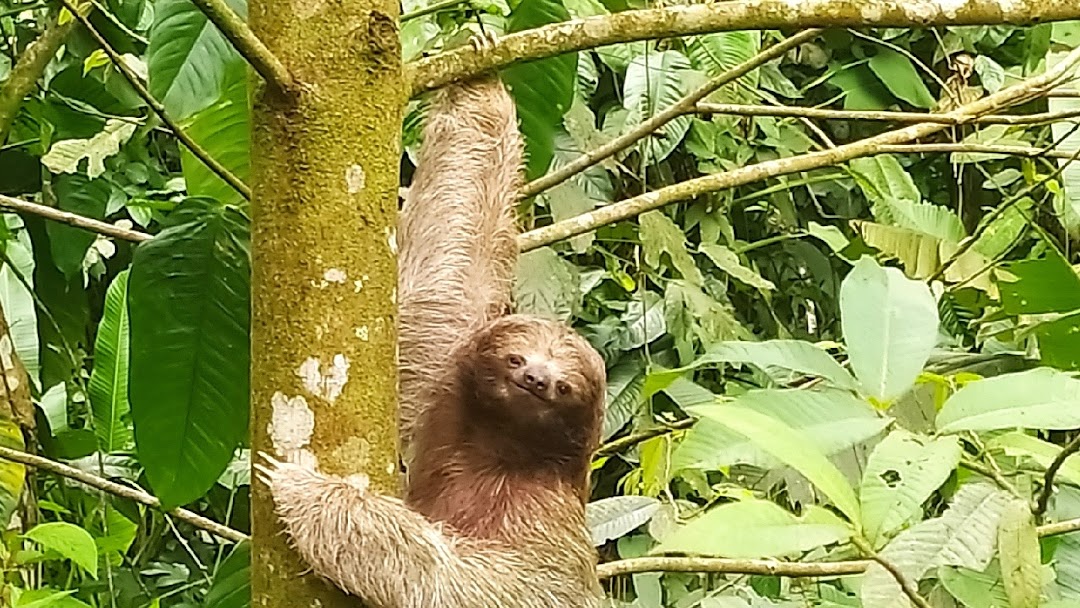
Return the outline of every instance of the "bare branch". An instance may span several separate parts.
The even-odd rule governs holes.
[[[232,44],[237,51],[246,59],[267,84],[283,97],[288,98],[297,95],[297,85],[286,67],[263,43],[252,31],[241,17],[234,12],[223,0],[191,0]]]
[[[93,26],[87,17],[78,11],[71,0],[60,0],[66,9],[73,15],[95,40],[135,91],[139,95],[184,146],[207,167],[246,199],[250,201],[251,195],[250,188],[204,150],[182,130],[178,124],[169,117],[163,105],[150,94],[137,75],[126,64],[121,56],[110,46],[108,42]]]
[[[33,89],[49,63],[74,27],[74,22],[59,23],[58,13],[49,20],[40,36],[28,46],[18,59],[0,88],[0,145],[5,141],[24,99]]]
[[[136,243],[152,239],[152,235],[138,231],[125,229],[118,226],[69,212],[63,211],[56,208],[11,197],[0,195],[0,207],[33,214],[55,221],[107,236]]]
[[[570,177],[627,148],[660,128],[673,119],[692,111],[697,103],[724,85],[737,79],[769,61],[781,57],[790,50],[818,35],[823,30],[811,29],[792,36],[759,53],[753,57],[713,78],[672,105],[644,121],[629,132],[618,137],[606,144],[590,151],[560,168],[525,185],[522,190],[521,198],[528,198],[560,183]]]
[[[1035,147],[1007,145],[948,143],[926,144],[886,145],[880,148],[880,153],[911,154],[938,153],[953,153],[994,154],[1035,158],[1044,157],[1049,158],[1072,159],[1076,157],[1074,153]]]
[[[809,563],[789,562],[775,560],[685,557],[640,557],[611,562],[599,565],[598,574],[601,579],[609,578],[617,575],[657,571],[668,572],[713,573],[780,576],[793,577],[828,577],[862,574],[869,565],[869,560]]]
[[[0,458],[32,467],[74,480],[101,491],[136,502],[157,510],[161,510],[160,501],[144,491],[107,480],[73,467],[39,456],[6,447],[0,446]],[[177,508],[164,512],[172,517],[227,540],[238,542],[248,539],[245,534],[185,509]]]
[[[945,114],[912,112],[874,111],[860,111],[788,106],[700,103],[687,113],[722,114],[744,116],[763,116],[804,118],[830,120],[853,120],[880,121],[902,123],[934,123],[955,125],[958,119]],[[1045,112],[1026,115],[988,115],[971,119],[967,122],[977,124],[1034,125],[1073,119],[1080,117],[1080,110],[1068,110],[1057,112]]]
[[[1053,492],[1054,478],[1067,458],[1080,451],[1080,434],[1078,434],[1058,453],[1046,470],[1041,490],[1037,498],[1036,504],[1033,514],[1037,519],[1041,519],[1046,512],[1049,504],[1049,500]]]
[[[1080,4],[1072,0],[970,0],[964,3],[929,0],[917,2],[826,0],[795,2],[788,0],[745,0],[737,2],[715,2],[674,6],[658,9],[629,10],[613,14],[568,21],[504,36],[488,49],[459,48],[413,62],[406,66],[412,95],[518,62],[542,58],[612,44],[659,38],[727,31],[769,29],[796,29],[812,27],[925,27],[943,25],[1027,24],[1080,19]]]
[[[866,543],[857,539],[855,544],[874,562],[883,568],[896,582],[900,586],[902,591],[917,608],[933,608],[928,601],[919,594],[917,586],[917,581],[913,582],[907,578],[899,568],[873,551],[871,547]]]
[[[625,436],[608,442],[600,446],[595,452],[595,456],[603,456],[618,453],[644,441],[662,435],[691,427],[696,422],[696,418],[686,418],[664,426],[660,426],[629,434]]]
[[[942,124],[919,123],[834,148],[786,158],[772,160],[675,184],[598,209],[560,222],[524,233],[517,239],[521,250],[527,251],[594,230],[608,224],[633,217],[644,212],[711,192],[744,185],[776,176],[830,166],[856,158],[878,154],[881,146],[906,143],[933,134],[948,127]],[[1043,94],[1070,74],[1080,60],[1080,48],[1073,51],[1044,73],[955,109],[945,115],[963,123],[1001,108],[1022,103]]]

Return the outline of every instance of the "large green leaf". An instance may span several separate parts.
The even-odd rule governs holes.
[[[67,522],[51,522],[37,525],[26,533],[25,537],[39,544],[44,548],[55,552],[65,559],[69,559],[89,574],[96,578],[98,569],[97,550],[93,537],[83,528]]]
[[[152,488],[167,508],[192,501],[209,489],[228,464],[235,448],[246,435],[249,376],[249,265],[247,221],[235,210],[204,199],[187,199],[178,211],[174,224],[136,250],[131,271],[128,296],[131,331],[129,394],[138,454]]]
[[[715,507],[675,531],[657,547],[656,552],[670,552],[712,555],[735,558],[791,557],[827,545],[845,542],[853,535],[853,528],[828,510],[814,506],[807,506],[802,517],[798,517],[769,501],[752,499],[729,503]]]
[[[869,67],[887,89],[898,98],[916,107],[927,109],[934,107],[936,100],[922,80],[919,73],[910,59],[899,52],[889,48],[879,47],[878,51],[869,61]]]
[[[1039,608],[1042,582],[1041,577],[1041,560],[1039,539],[1032,513],[1027,502],[1022,500],[1012,500],[1003,511],[997,535],[1000,567],[1004,586],[1011,608]]]
[[[713,77],[717,76],[745,62],[761,51],[761,31],[743,31],[721,32],[693,37],[687,43],[687,52],[695,68]],[[711,96],[709,100],[735,103],[752,103],[756,101],[760,70],[754,70],[738,79],[740,86],[730,83]]]
[[[942,566],[937,569],[937,576],[946,590],[965,608],[1009,608],[1009,602],[1004,591],[999,570],[994,563],[984,572],[978,572],[963,568]]]
[[[777,419],[749,408],[733,405],[718,406],[699,406],[692,409],[694,414],[706,417],[745,437],[779,461],[801,473],[856,525],[860,522],[859,505],[854,491],[843,475],[814,445],[809,439]]]
[[[879,400],[889,401],[903,394],[912,386],[937,342],[939,321],[936,301],[924,283],[908,279],[898,269],[881,267],[872,258],[862,257],[844,280],[840,290],[841,322],[852,368],[865,390]]]
[[[1016,431],[994,436],[985,443],[988,450],[1000,450],[1009,457],[1024,457],[1032,459],[1044,469],[1048,468],[1061,452],[1062,447],[1039,439],[1024,432]],[[1056,478],[1080,486],[1080,458],[1068,457],[1060,466],[1057,471]]]
[[[853,178],[866,197],[875,204],[875,213],[879,212],[878,205],[885,202],[905,200],[916,203],[921,200],[922,196],[909,173],[902,166],[896,156],[887,153],[873,156],[855,159],[849,162]],[[882,221],[889,222],[889,217],[877,217]]]
[[[834,389],[816,390],[789,389],[751,391],[736,398],[733,404],[773,417],[795,431],[819,453],[829,456],[847,449],[880,433],[889,424],[890,419],[880,416],[865,402],[848,391]],[[699,469],[714,470],[740,463],[747,463],[766,468],[778,466],[777,459],[762,447],[706,416],[699,420],[687,434],[673,456],[673,466],[677,469],[690,467]],[[715,409],[717,418],[726,415],[728,404],[702,405],[705,396],[687,398],[680,392],[672,393],[673,386],[664,390],[686,410]]]
[[[94,219],[103,219],[113,189],[105,178],[90,179],[81,174],[65,174],[54,177],[53,188],[60,209]],[[51,222],[46,225],[53,258],[57,267],[69,278],[80,276],[87,251],[96,239],[96,235],[92,232],[57,222]]]
[[[1080,162],[1074,159],[1060,159],[1056,161],[1061,165],[1060,179],[1064,187],[1062,192],[1053,198],[1055,216],[1062,225],[1074,238],[1080,235]],[[1065,153],[1073,154],[1080,151],[1080,132],[1076,129],[1075,120],[1062,120],[1052,124],[1051,127],[1056,150]],[[1061,97],[1050,97],[1048,101],[1048,110],[1052,112],[1064,112],[1080,110],[1080,99]],[[1065,57],[1066,52],[1058,51],[1047,55],[1047,66],[1053,65]]]
[[[678,51],[669,50],[650,53],[633,58],[628,67],[623,85],[623,106],[629,112],[623,129],[629,131],[648,119],[678,102],[690,92],[689,77],[691,65],[687,57]],[[651,165],[667,158],[683,139],[692,121],[692,116],[684,115],[675,118],[638,143],[636,147],[645,165]]]
[[[568,322],[580,311],[582,295],[580,292],[577,267],[563,259],[555,250],[549,247],[544,247],[522,254],[519,259],[513,289],[515,304],[520,312],[556,318]]]
[[[205,608],[248,608],[250,604],[250,567],[251,559],[249,542],[245,541],[237,545],[215,572],[212,584],[205,598]]]
[[[860,496],[865,534],[874,544],[880,546],[885,539],[910,522],[921,519],[923,503],[950,477],[960,460],[961,448],[955,437],[944,437],[932,440],[897,428],[876,447],[868,459],[860,488]]]
[[[515,100],[527,157],[527,178],[533,179],[544,174],[551,163],[554,152],[554,136],[563,116],[572,104],[576,82],[578,53],[568,53],[549,58],[516,64],[502,71],[501,78]],[[568,20],[570,15],[560,0],[527,0],[519,3],[510,14],[507,24],[507,32],[516,32]]]
[[[633,495],[623,495],[604,498],[586,504],[586,525],[590,532],[595,546],[599,546],[609,541],[620,538],[649,521],[661,505],[660,501],[653,497]]]
[[[2,459],[0,459],[0,527],[6,529],[18,504],[25,480],[25,466],[21,464]],[[25,450],[25,444],[21,430],[14,421],[7,419],[0,419],[0,446],[21,451]]]
[[[618,363],[608,370],[602,438],[606,440],[617,432],[630,421],[644,401],[643,394],[643,388],[645,381],[644,364],[638,357],[628,357]]]
[[[994,555],[996,532],[1003,512],[1012,497],[988,484],[979,483],[962,486],[948,508],[940,517],[924,521],[900,533],[880,554],[881,558],[897,569],[908,581],[917,585],[927,572],[939,566],[960,566],[979,571],[986,569]],[[875,562],[870,565],[863,577],[859,592],[863,606],[878,608],[908,608],[911,604],[892,574]]]
[[[1080,275],[1055,247],[1047,247],[1043,258],[1023,260],[1002,265],[1004,272],[998,273],[1002,305],[1006,313],[1011,315],[1059,312],[1070,312],[1080,309]]]
[[[248,101],[246,64],[240,64],[230,68],[224,76],[222,96],[214,103],[190,117],[184,125],[187,134],[205,151],[241,181],[246,181],[250,171],[250,109]],[[241,203],[240,194],[182,146],[181,159],[188,194],[194,196],[207,196],[224,203]]]
[[[8,263],[4,263],[0,269],[0,301],[13,343],[17,354],[33,384],[39,387],[41,374],[40,349],[37,312],[33,295],[27,286],[33,288],[35,281],[35,261],[29,234],[21,227],[16,230],[16,238],[3,244]],[[16,222],[21,226],[21,221],[14,216],[7,216],[10,224]]]
[[[967,384],[948,399],[937,416],[937,426],[940,433],[1020,428],[1045,429],[1071,429],[1080,427],[1080,378],[1048,368],[1037,368],[1031,370],[984,379]]]
[[[748,363],[758,367],[780,381],[791,380],[785,376],[795,374],[819,377],[840,388],[855,389],[857,385],[856,380],[824,350],[808,342],[797,340],[769,340],[761,342],[731,341],[721,342],[710,347],[706,353],[697,359],[690,365],[674,372],[679,373],[688,370],[725,363]]]
[[[219,31],[190,0],[162,0],[154,4],[155,22],[150,31],[147,58],[149,89],[152,95],[163,103],[173,119],[183,119],[211,104],[222,95],[224,75],[231,64],[243,64],[243,59]],[[230,0],[228,5],[242,16],[246,14],[246,3],[242,0]]]
[[[104,311],[97,333],[94,349],[94,364],[88,387],[91,408],[94,419],[94,431],[97,436],[99,448],[105,452],[129,449],[133,444],[133,435],[130,423],[130,408],[128,400],[129,328],[127,297],[129,271],[125,270],[117,275],[106,294]]]
[[[661,269],[662,256],[666,254],[672,265],[684,279],[696,285],[703,284],[703,277],[688,249],[684,232],[672,219],[659,210],[653,210],[639,215],[640,235],[644,260],[650,267]]]

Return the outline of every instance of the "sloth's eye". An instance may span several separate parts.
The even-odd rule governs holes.
[[[556,389],[559,395],[564,396],[568,395],[571,391],[571,387],[567,382],[559,381],[556,385]]]
[[[520,367],[524,364],[524,360],[521,356],[517,355],[510,355],[507,359],[508,365],[512,368],[516,368]]]

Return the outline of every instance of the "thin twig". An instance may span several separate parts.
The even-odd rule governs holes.
[[[919,608],[933,608],[926,599],[919,594],[917,586],[917,581],[914,583],[908,579],[898,567],[882,557],[867,543],[855,536],[853,543],[859,550],[871,560],[885,569],[901,588],[902,592]]]
[[[241,56],[245,58],[268,85],[275,89],[278,94],[286,98],[294,97],[298,91],[297,84],[287,68],[253,32],[244,20],[229,7],[224,0],[191,0],[231,43]]]
[[[471,0],[443,0],[404,14],[400,18],[400,22],[404,23],[413,19],[419,18],[442,10],[455,7],[459,5],[471,5]]]
[[[691,427],[697,419],[687,418],[669,424],[636,432],[608,442],[600,446],[595,452],[595,456],[603,456],[618,453],[641,442],[669,433]]]
[[[0,446],[0,458],[32,467],[71,479],[107,493],[139,503],[156,510],[161,510],[160,501],[155,497],[141,490],[110,481],[79,469],[39,456]],[[238,542],[248,539],[247,535],[181,507],[164,512],[179,520],[227,540]]]
[[[973,144],[957,143],[934,143],[932,144],[906,144],[881,146],[881,153],[909,154],[944,153],[996,154],[1010,156],[1018,156],[1032,158],[1044,157],[1048,158],[1073,159],[1075,154],[1068,152],[1043,148],[1011,145]]]
[[[790,50],[820,34],[822,30],[811,29],[792,36],[772,46],[749,59],[713,78],[670,106],[641,123],[632,130],[595,149],[588,152],[556,170],[529,183],[522,188],[521,197],[528,198],[560,183],[570,177],[629,147],[638,141],[656,131],[669,122],[693,109],[698,102],[724,85],[737,79],[768,62],[782,56]]]
[[[248,201],[251,197],[250,188],[188,136],[178,124],[169,117],[163,105],[150,94],[137,75],[126,64],[123,59],[100,33],[93,26],[87,17],[78,11],[70,0],[60,0],[66,9],[72,14],[94,39],[134,90],[147,104],[183,145],[189,149],[193,155]]]
[[[608,225],[672,203],[690,199],[709,192],[736,187],[785,174],[807,171],[879,153],[881,146],[906,143],[944,130],[948,125],[919,123],[826,150],[785,158],[771,160],[674,184],[546,226],[526,232],[518,237],[519,249],[528,251]],[[947,114],[963,122],[1005,107],[1025,102],[1038,96],[1068,76],[1080,60],[1080,48],[1077,48],[1044,73],[957,108]]]
[[[1080,434],[1078,434],[1058,453],[1047,469],[1045,473],[1042,487],[1036,501],[1036,505],[1033,514],[1039,521],[1046,512],[1049,504],[1049,500],[1053,492],[1054,478],[1067,459],[1074,454],[1080,451]]]
[[[940,113],[842,110],[793,106],[779,106],[744,104],[699,103],[687,113],[806,118],[826,120],[845,120],[878,121],[913,124],[918,123],[936,123],[954,125],[960,122],[956,117]],[[1073,109],[1059,112],[1044,112],[1022,115],[1008,115],[992,114],[965,121],[974,124],[1017,125],[1036,125],[1072,119],[1080,117],[1080,110]]]
[[[142,232],[122,228],[118,226],[45,205],[3,195],[0,195],[0,207],[33,214],[78,228],[107,236],[137,243],[151,239],[153,235]]]

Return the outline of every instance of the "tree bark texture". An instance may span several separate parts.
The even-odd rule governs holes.
[[[398,480],[396,409],[396,284],[395,237],[401,117],[404,95],[396,0],[251,0],[248,19],[254,32],[289,70],[300,94],[285,100],[268,87],[253,91],[252,187],[252,448],[290,459],[316,462],[321,470],[335,474],[366,473],[379,491],[396,492]],[[356,606],[358,602],[312,576],[300,576],[307,568],[287,546],[266,487],[255,482],[252,489],[252,606],[263,608],[303,606]]]

